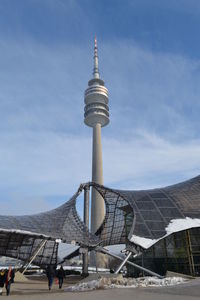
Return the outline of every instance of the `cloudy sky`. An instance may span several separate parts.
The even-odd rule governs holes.
[[[200,174],[200,43],[199,35],[200,23],[200,0],[101,0],[0,0],[0,196],[1,214],[20,214],[37,212],[53,208],[67,200],[76,190],[81,182],[88,182],[91,177],[91,129],[83,124],[84,92],[92,75],[94,35],[98,40],[100,73],[109,91],[110,125],[102,129],[104,172],[104,182],[106,186],[124,189],[142,189],[168,185],[185,180]]]

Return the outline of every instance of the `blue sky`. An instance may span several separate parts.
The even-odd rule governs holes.
[[[1,214],[17,214],[32,213],[53,208],[67,200],[76,190],[81,182],[88,182],[91,177],[91,129],[83,124],[84,92],[92,75],[93,53],[93,41],[96,33],[98,41],[100,73],[109,91],[110,123],[102,132],[104,171],[104,183],[109,187],[125,189],[142,189],[170,185],[200,174],[200,123],[199,119],[200,105],[200,42],[199,38],[200,20],[200,2],[196,0],[171,0],[166,1],[154,0],[110,0],[104,1],[78,0],[0,0],[0,188]]]

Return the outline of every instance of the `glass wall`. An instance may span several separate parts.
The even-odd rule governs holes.
[[[161,240],[149,249],[144,251],[142,255],[136,259],[132,259],[134,262],[160,274],[165,275],[167,271],[171,271],[190,275],[195,276],[200,276],[200,227],[191,229],[175,233]],[[141,272],[132,267],[128,266],[128,276],[139,277],[146,274],[141,274]]]

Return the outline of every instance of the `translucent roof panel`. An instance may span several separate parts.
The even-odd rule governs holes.
[[[105,229],[102,229],[101,239],[105,240],[105,236],[107,236],[105,243],[109,243],[108,235],[112,235],[112,225],[114,229],[117,225],[113,226],[115,222],[119,223],[119,219],[116,211],[119,210],[119,200],[130,207],[132,211],[132,226],[129,233],[129,239],[133,235],[149,239],[159,239],[166,235],[166,229],[172,220],[185,219],[186,217],[194,219],[195,218],[200,219],[200,175],[190,180],[174,185],[168,187],[148,190],[134,191],[112,190],[113,196],[112,202],[107,200],[106,191],[110,190],[104,187],[105,191],[101,192],[105,200],[107,211],[103,227],[107,228],[107,234]],[[127,239],[120,233],[118,236],[118,244]],[[116,209],[115,213],[110,213],[111,209],[114,210]],[[120,218],[125,220],[125,213]],[[113,208],[114,203],[117,207]]]

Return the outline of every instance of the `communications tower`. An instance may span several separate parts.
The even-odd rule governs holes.
[[[106,126],[109,122],[108,92],[107,88],[104,85],[104,81],[100,77],[98,65],[98,56],[97,41],[95,36],[94,51],[94,60],[93,77],[88,83],[88,87],[85,92],[85,96],[84,98],[85,104],[84,123],[88,126],[93,128],[93,138],[92,161],[92,182],[94,182],[103,185],[103,166],[102,155],[101,132],[101,127]],[[102,223],[104,218],[105,212],[104,200],[98,192],[93,188],[92,191],[91,216],[91,232],[95,233]],[[96,261],[96,265],[100,267],[102,264],[99,260],[97,255]]]

